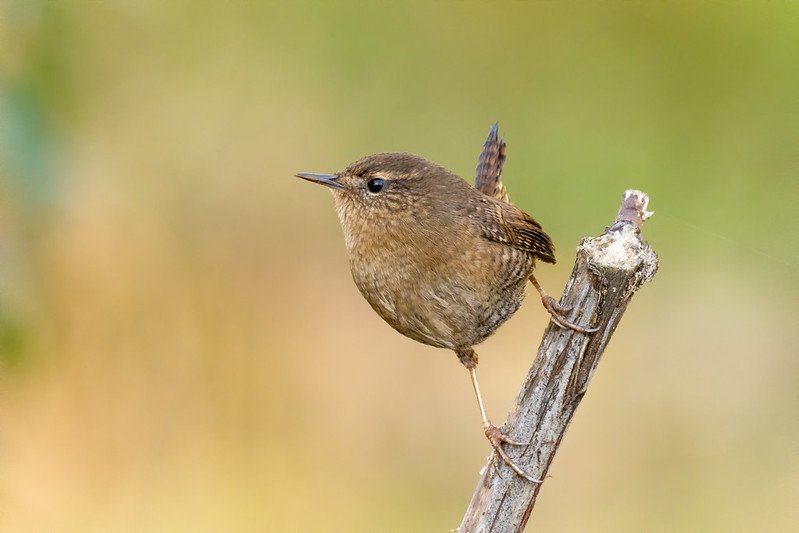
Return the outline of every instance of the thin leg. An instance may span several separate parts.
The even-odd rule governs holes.
[[[472,367],[468,369],[475,394],[480,408],[483,424],[484,431],[492,446],[503,460],[515,473],[533,483],[542,483],[542,481],[532,477],[515,464],[511,458],[506,453],[502,447],[502,442],[512,445],[525,445],[530,444],[518,442],[510,439],[488,420],[482,400],[477,379],[475,367]]]
[[[588,327],[575,324],[568,320],[564,315],[571,310],[571,306],[564,306],[560,304],[551,296],[546,293],[532,273],[529,278],[532,283],[540,295],[544,307],[550,313],[552,321],[562,328],[569,329],[585,334],[594,333],[600,329],[597,327]]]

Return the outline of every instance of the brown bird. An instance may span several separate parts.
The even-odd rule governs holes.
[[[555,264],[553,244],[538,222],[509,202],[501,177],[505,154],[505,140],[499,140],[496,123],[491,129],[479,160],[474,188],[448,170],[421,157],[407,153],[382,153],[364,157],[337,174],[298,173],[299,177],[331,188],[348,251],[352,276],[360,292],[378,314],[398,332],[424,344],[453,350],[468,370],[481,412],[484,431],[493,448],[517,474],[533,482],[538,482],[515,464],[502,448],[502,443],[517,445],[488,420],[481,397],[475,369],[479,359],[473,347],[487,338],[519,308],[524,297],[526,280],[532,281],[555,324],[583,333],[590,333],[597,330],[572,324],[564,315],[569,311],[544,292],[532,273],[536,260]]]

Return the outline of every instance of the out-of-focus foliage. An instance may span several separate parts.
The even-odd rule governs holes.
[[[644,232],[661,257],[661,273],[636,298],[607,353],[543,489],[532,523],[543,531],[786,531],[799,523],[799,357],[799,227],[795,222],[799,200],[799,6],[789,2],[552,2],[268,3],[6,1],[0,5],[0,528],[6,531],[447,531],[458,524],[488,450],[466,374],[452,354],[416,344],[395,333],[374,314],[351,283],[338,224],[328,192],[291,177],[295,171],[334,171],[368,152],[399,150],[420,153],[470,178],[489,125],[498,119],[509,146],[505,180],[514,201],[541,221],[559,248],[559,265],[541,267],[538,278],[554,293],[564,283],[580,236],[598,233],[611,220],[625,187],[647,190],[655,213]],[[487,407],[496,422],[504,419],[548,317],[533,297],[513,319],[479,349]]]

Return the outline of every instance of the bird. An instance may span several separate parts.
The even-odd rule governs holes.
[[[478,356],[474,349],[518,310],[524,298],[527,280],[532,283],[555,324],[588,335],[597,329],[572,323],[565,315],[571,310],[546,293],[532,273],[537,261],[555,263],[555,249],[551,239],[536,220],[510,202],[502,177],[507,145],[498,135],[498,124],[494,124],[479,156],[474,187],[449,170],[418,155],[400,152],[378,153],[361,158],[335,174],[299,173],[295,176],[331,189],[347,251],[352,277],[360,292],[377,314],[398,332],[425,345],[452,350],[468,372],[481,415],[483,430],[493,449],[515,473],[533,483],[541,482],[516,465],[502,446],[528,444],[512,440],[488,419],[476,375]]]

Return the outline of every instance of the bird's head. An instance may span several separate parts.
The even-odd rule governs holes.
[[[446,169],[423,158],[409,153],[380,153],[362,158],[336,174],[299,173],[295,176],[329,187],[332,190],[340,220],[347,239],[367,232],[374,234],[383,231],[399,232],[410,229],[411,225],[428,225],[451,204],[455,204],[460,197],[457,193],[470,185]]]

